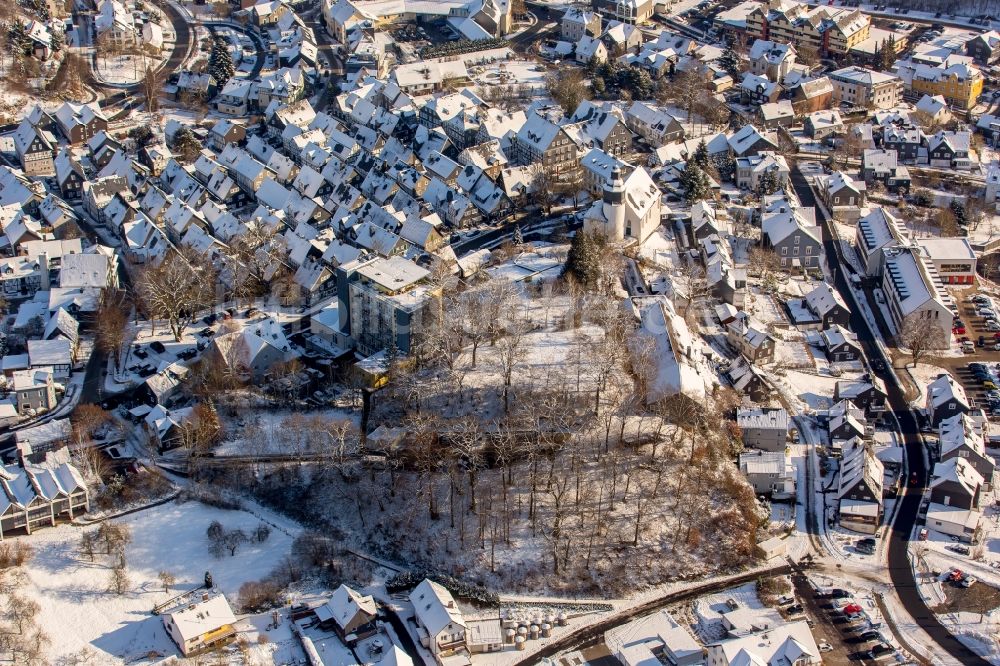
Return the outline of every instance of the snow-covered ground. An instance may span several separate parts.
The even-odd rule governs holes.
[[[205,572],[210,570],[215,584],[235,607],[239,588],[245,582],[264,578],[289,552],[295,527],[281,519],[281,529],[273,529],[267,542],[245,544],[233,555],[216,559],[208,552],[205,532],[211,521],[218,520],[228,529],[254,530],[262,520],[249,512],[220,510],[197,502],[172,502],[127,516],[121,521],[130,527],[133,540],[127,550],[129,592],[120,596],[107,592],[110,571],[106,556],[97,555],[93,563],[77,549],[82,529],[71,524],[40,530],[25,539],[36,551],[25,567],[27,579],[22,591],[40,604],[39,624],[47,630],[52,642],[46,653],[51,664],[89,648],[96,651],[100,664],[133,663],[153,651],[167,656],[177,651],[163,628],[162,619],[151,614],[152,607],[180,593],[201,586]],[[157,575],[162,571],[172,572],[178,581],[170,593],[165,593]]]

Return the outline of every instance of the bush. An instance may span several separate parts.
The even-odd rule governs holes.
[[[33,550],[29,544],[21,542],[15,542],[13,543],[4,543],[0,544],[0,570],[12,567],[19,567],[25,564],[33,555]]]
[[[248,581],[241,586],[239,591],[238,604],[242,613],[256,613],[263,612],[282,605],[283,601],[282,588],[275,582],[266,579],[259,581]]]
[[[499,606],[499,595],[482,586],[464,582],[451,576],[430,571],[422,570],[411,572],[403,572],[396,575],[386,581],[387,592],[394,593],[411,590],[425,578],[429,578],[442,585],[458,598],[477,603],[481,605],[494,607]]]

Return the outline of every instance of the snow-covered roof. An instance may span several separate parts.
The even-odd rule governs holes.
[[[452,595],[445,587],[429,579],[425,579],[410,592],[410,600],[413,605],[416,618],[420,625],[425,628],[430,636],[435,637],[448,626],[453,624],[464,627],[465,623],[462,613]]]
[[[331,613],[333,619],[341,629],[346,628],[351,621],[361,612],[373,619],[378,614],[374,598],[370,595],[363,595],[342,583],[325,605]]]
[[[804,621],[797,621],[773,627],[766,632],[712,643],[708,646],[710,650],[715,647],[721,649],[729,666],[749,666],[753,665],[810,663],[819,660],[820,653],[808,624]]]
[[[927,404],[928,408],[936,408],[952,400],[956,401],[967,409],[970,407],[964,389],[961,384],[957,382],[951,374],[943,371],[938,377],[927,386]]]
[[[845,311],[850,312],[843,298],[838,291],[832,288],[828,283],[825,282],[820,284],[805,296],[805,300],[809,308],[821,318],[838,306]]]
[[[702,648],[692,635],[665,610],[661,610],[605,632],[604,640],[611,653],[628,666],[637,666],[641,664],[655,665],[660,663],[653,651],[668,653],[673,663],[686,663],[692,659],[700,659]]]
[[[983,477],[972,465],[968,460],[962,457],[954,457],[934,465],[930,487],[935,488],[944,483],[954,483],[960,485],[970,496],[974,496],[983,485],[984,481]]]
[[[194,602],[185,601],[181,606],[161,613],[165,623],[169,620],[173,623],[181,637],[185,642],[236,622],[236,618],[224,595],[217,593],[207,599]]]

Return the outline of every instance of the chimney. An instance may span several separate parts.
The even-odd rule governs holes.
[[[43,252],[38,255],[38,262],[40,274],[40,290],[44,291],[48,291],[50,288],[49,259],[47,252]]]
[[[202,597],[202,601],[208,601],[209,597],[209,596],[208,592],[203,592]]]

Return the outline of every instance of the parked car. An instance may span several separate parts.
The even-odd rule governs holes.
[[[961,544],[951,544],[946,547],[946,549],[959,554],[965,555],[969,555],[971,551],[970,551],[969,547]]]
[[[858,638],[863,641],[881,640],[881,634],[877,631],[873,630],[869,630],[860,634]]]
[[[154,341],[149,343],[149,347],[154,351],[158,353],[165,353],[166,349],[163,343],[159,341]]]
[[[927,528],[921,528],[918,534],[918,540],[924,541],[928,540],[929,535],[928,532]]]
[[[829,652],[833,650],[832,645],[826,641],[821,639],[818,643],[818,647],[821,652]]]
[[[867,654],[869,659],[876,659],[891,653],[894,652],[893,648],[885,644],[879,644],[870,649]]]
[[[961,581],[960,584],[963,588],[969,588],[979,580],[973,576],[966,575]]]
[[[849,592],[843,589],[836,588],[830,591],[830,598],[835,599],[845,599],[850,597],[851,595]]]

